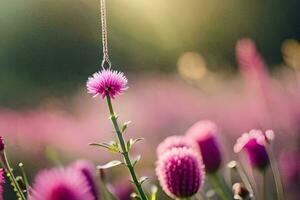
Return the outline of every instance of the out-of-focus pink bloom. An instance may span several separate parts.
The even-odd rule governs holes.
[[[293,185],[298,185],[299,187],[300,181],[300,167],[299,150],[283,150],[280,154],[279,159],[279,163],[282,174],[283,180],[284,180],[286,184]]]
[[[242,73],[245,77],[251,81],[264,81],[268,75],[267,74],[266,68],[263,59],[257,50],[256,47],[255,43],[250,39],[249,38],[245,38],[238,41],[236,45],[236,53],[238,64],[239,62],[240,69]]]
[[[92,193],[94,197],[94,200],[97,200],[98,198],[98,191],[95,183],[94,180],[96,169],[94,165],[90,162],[85,160],[78,160],[69,167],[76,170],[79,170],[83,175],[86,179],[90,187]]]
[[[220,147],[218,143],[217,138],[218,130],[216,124],[211,121],[207,120],[203,120],[196,123],[191,127],[190,127],[186,133],[186,137],[190,140],[197,143],[202,156],[203,162],[205,166],[205,170],[208,172],[214,172],[218,170],[220,166],[222,161],[222,157]]]
[[[106,95],[107,92],[111,98],[115,98],[115,96],[124,93],[122,92],[126,90],[126,85],[128,81],[127,79],[122,72],[115,71],[108,69],[107,71],[106,69],[95,73],[90,77],[89,78],[87,82],[87,86],[88,92],[92,94],[95,97],[99,95],[101,95],[103,99]]]
[[[269,164],[269,157],[265,146],[274,138],[274,136],[273,132],[269,130],[265,134],[260,130],[252,130],[248,132],[250,133],[245,133],[239,138],[238,138],[236,143],[234,147],[234,152],[238,153],[239,152],[244,149],[245,149],[248,155],[250,162],[252,166],[261,169],[265,169]]]
[[[197,193],[203,183],[205,174],[204,173],[204,167],[202,163],[200,155],[197,152],[190,148],[182,147],[184,148],[174,148],[166,152],[166,153],[159,157],[157,164],[156,171],[160,184],[165,192],[172,198],[185,198],[190,197]]]
[[[4,171],[1,167],[0,172],[0,200],[3,200],[3,196],[4,188],[3,189],[5,181],[4,176]]]
[[[195,148],[195,145],[190,141],[188,141],[186,137],[182,136],[169,136],[162,142],[158,145],[157,150],[157,156],[160,156],[166,152],[172,149],[173,148],[187,147],[188,148]]]
[[[279,164],[283,181],[284,181],[285,194],[287,199],[292,200],[298,200],[300,195],[300,190],[299,192],[300,184],[300,164],[299,153],[299,149],[295,148],[296,149],[285,149],[280,153],[279,160]]]
[[[94,200],[93,194],[91,193],[91,189],[87,181],[80,171],[73,169],[67,168],[69,169],[58,168],[53,169],[41,171],[36,177],[30,194],[28,198],[30,200],[89,200]]]
[[[3,151],[5,147],[4,140],[2,136],[0,136],[0,151]]]

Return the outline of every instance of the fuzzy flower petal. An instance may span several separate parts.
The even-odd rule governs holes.
[[[181,136],[172,136],[168,137],[158,145],[157,150],[157,156],[159,156],[172,149],[173,148],[179,148],[184,147],[191,148],[195,148],[195,144],[187,140],[185,137]]]
[[[97,200],[98,198],[98,191],[96,185],[94,181],[94,177],[95,175],[96,169],[94,165],[88,161],[84,160],[77,160],[77,161],[73,163],[70,167],[71,168],[80,171],[84,177],[85,177],[88,184],[94,197],[94,200]]]
[[[163,189],[170,197],[174,198],[185,198],[190,197],[197,193],[200,188],[203,184],[205,174],[204,171],[204,166],[202,163],[200,155],[197,152],[190,148],[182,147],[184,148],[174,148],[168,151],[160,157],[157,163],[156,172],[159,182]]]
[[[87,87],[88,93],[90,93],[95,97],[99,95],[103,98],[105,97],[107,92],[108,92],[109,96],[114,99],[115,97],[116,96],[121,94],[127,89],[126,84],[127,86],[128,81],[124,74],[120,72],[113,70],[108,69],[104,69],[104,70],[94,73],[90,78],[89,76],[87,83]]]
[[[93,194],[91,193],[89,185],[84,176],[78,170],[67,168],[69,169],[59,168],[54,169],[41,171],[37,176],[34,182],[31,194],[28,198],[30,200],[94,200]]]
[[[256,168],[262,169],[266,168],[269,164],[269,157],[266,149],[266,145],[274,138],[274,134],[273,132],[269,130],[265,133],[264,133],[260,130],[252,130],[248,132],[250,133],[245,133],[239,138],[238,138],[236,143],[234,147],[234,152],[238,153],[239,152],[244,149],[247,153],[250,161],[250,164],[254,167],[258,167]]]

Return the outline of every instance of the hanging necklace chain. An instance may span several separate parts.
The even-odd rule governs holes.
[[[107,64],[109,70],[111,67],[111,62],[109,58],[108,49],[108,40],[107,27],[106,10],[106,0],[100,0],[101,12],[101,18],[102,40],[102,45],[103,55],[102,64],[101,64],[103,69],[105,69],[105,64]]]

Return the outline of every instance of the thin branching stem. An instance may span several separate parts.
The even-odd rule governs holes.
[[[144,191],[143,190],[141,183],[140,183],[136,174],[134,168],[130,159],[130,156],[128,151],[121,131],[120,130],[117,120],[117,117],[115,113],[114,112],[111,100],[111,98],[107,92],[106,96],[107,104],[109,109],[110,115],[110,120],[111,120],[115,130],[117,134],[118,139],[120,143],[122,151],[122,154],[124,158],[128,169],[131,175],[133,181],[139,193],[142,200],[147,200],[147,196],[146,196]]]

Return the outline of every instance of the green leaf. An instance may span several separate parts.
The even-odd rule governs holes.
[[[141,185],[150,178],[145,176],[144,176],[142,177],[141,177],[139,181]]]
[[[112,161],[111,161],[103,165],[99,165],[98,164],[97,169],[108,169],[119,165],[124,164],[124,163],[118,160],[114,160]]]
[[[129,139],[127,142],[126,146],[128,153],[129,151],[135,143],[136,143],[143,140],[145,138],[138,138],[136,139]]]
[[[141,155],[138,155],[133,162],[133,167],[135,167],[137,165],[141,158]]]
[[[157,198],[158,191],[158,187],[155,185],[154,184],[151,188],[151,196],[150,200],[156,200]]]
[[[122,125],[121,132],[124,133],[128,126],[131,122],[132,121],[128,121],[126,122]]]
[[[114,153],[121,153],[121,151],[119,143],[115,142],[116,141],[112,141],[108,143],[91,143],[88,145],[95,146],[103,147]]]

